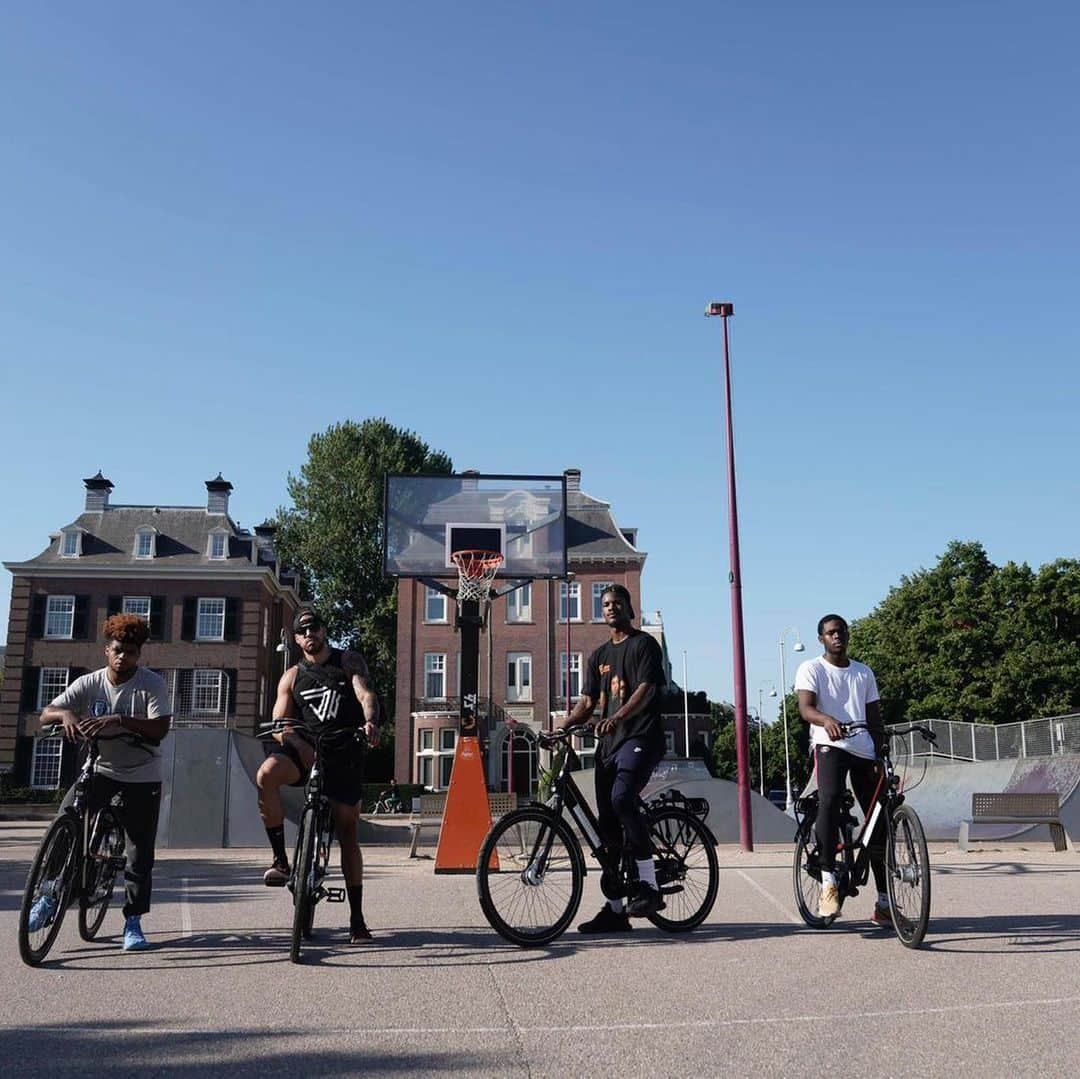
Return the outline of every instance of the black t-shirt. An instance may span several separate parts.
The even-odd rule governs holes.
[[[600,751],[604,759],[609,759],[620,745],[631,738],[640,738],[658,745],[663,743],[662,721],[660,715],[660,691],[666,683],[661,649],[655,639],[647,634],[636,630],[620,643],[608,642],[596,649],[589,658],[584,693],[599,705],[600,718],[607,718],[615,714],[641,684],[652,684],[657,690],[643,711],[629,719],[618,723],[613,733],[604,736],[600,741]]]
[[[343,670],[342,651],[335,649],[323,664],[310,663],[305,660],[298,664],[293,686],[293,697],[300,711],[303,725],[313,732],[328,729],[332,731],[346,731],[364,727],[365,719],[362,707],[355,694],[350,673]],[[350,657],[351,670],[366,678],[368,669],[360,653],[353,652]]]

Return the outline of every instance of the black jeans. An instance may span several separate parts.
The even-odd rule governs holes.
[[[849,774],[853,791],[865,816],[873,810],[873,798],[882,774],[879,762],[856,756],[835,746],[815,746],[815,766],[818,780],[819,808],[814,830],[819,844],[819,856],[822,870],[834,872],[840,831],[841,802]],[[887,880],[884,862],[887,827],[884,820],[879,817],[873,833],[864,839],[869,851],[871,866],[878,891],[885,892]]]
[[[125,851],[127,859],[125,871],[125,901],[123,912],[125,917],[143,915],[150,909],[156,836],[160,807],[161,783],[125,783],[99,774],[94,776],[89,793],[89,809],[92,814],[106,805],[110,808],[125,831]],[[61,810],[71,804],[73,797],[73,787],[67,794],[61,806]]]
[[[595,764],[595,786],[600,834],[606,848],[613,851],[629,850],[635,859],[641,861],[652,857],[652,846],[649,836],[647,821],[639,806],[639,795],[664,752],[663,744],[658,747],[641,739],[629,739],[618,747],[610,760],[602,760],[598,752]]]

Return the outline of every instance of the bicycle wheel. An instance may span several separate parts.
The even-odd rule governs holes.
[[[310,887],[303,934],[304,939],[310,939],[312,935],[315,909],[322,895],[323,883],[328,872],[329,856],[334,829],[333,819],[328,808],[320,810],[316,833],[317,841],[314,852]]]
[[[800,827],[796,839],[793,866],[793,885],[796,904],[800,916],[809,927],[817,929],[826,928],[834,922],[836,916],[822,918],[817,914],[821,891],[821,873],[818,857],[817,841],[812,828]]]
[[[887,854],[888,893],[894,926],[901,941],[906,947],[917,948],[923,941],[929,921],[931,893],[930,864],[925,836],[920,820],[912,807],[904,804],[895,809]]]
[[[564,932],[576,913],[581,900],[585,870],[581,848],[567,824],[542,806],[528,806],[505,815],[492,827],[481,848],[477,865],[477,889],[482,910],[492,927],[506,940],[523,947],[546,945]]]
[[[99,930],[111,901],[116,877],[124,857],[124,833],[117,820],[109,810],[103,808],[96,816],[92,826],[88,860],[86,868],[86,888],[80,893],[78,925],[81,938],[86,941],[92,941]]]
[[[300,961],[301,941],[310,935],[313,918],[313,870],[316,846],[316,812],[305,807],[302,818],[300,838],[294,870],[294,912],[290,958],[295,964]]]
[[[79,861],[81,829],[75,813],[65,812],[51,824],[38,850],[27,879],[19,918],[18,937],[21,958],[27,965],[36,966],[45,958],[57,936],[74,888]]]
[[[685,932],[700,924],[709,914],[716,900],[719,881],[718,861],[715,848],[707,830],[698,818],[682,809],[672,807],[653,812],[650,834],[654,845],[658,887],[666,902],[665,910],[648,915],[648,921],[669,932]]]

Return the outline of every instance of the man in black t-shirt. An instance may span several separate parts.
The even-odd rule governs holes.
[[[596,751],[595,782],[599,826],[605,847],[613,852],[629,851],[636,861],[640,886],[626,907],[621,899],[609,900],[596,916],[578,927],[582,933],[622,932],[631,929],[629,918],[647,916],[665,907],[657,886],[653,853],[646,820],[639,807],[639,796],[665,749],[659,706],[660,692],[666,683],[660,647],[652,637],[632,627],[634,612],[630,595],[624,586],[615,584],[607,587],[601,597],[603,616],[612,638],[590,655],[584,692],[563,726],[589,719],[599,707],[601,718],[594,724],[599,740]]]
[[[362,914],[363,864],[357,834],[365,744],[378,744],[379,705],[363,654],[335,649],[329,644],[325,622],[314,609],[302,608],[294,618],[293,630],[304,658],[281,676],[272,718],[285,721],[285,728],[274,736],[280,746],[262,764],[256,777],[260,811],[273,852],[273,863],[264,875],[264,883],[271,886],[283,886],[289,878],[280,790],[283,785],[303,786],[316,756],[311,732],[318,731],[342,735],[331,742],[324,740],[323,791],[330,803],[341,848],[342,866],[350,908],[350,944],[364,944],[372,939]]]

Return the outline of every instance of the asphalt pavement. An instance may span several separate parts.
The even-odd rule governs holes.
[[[347,906],[320,904],[314,938],[300,966],[288,962],[291,910],[289,893],[262,887],[263,850],[163,851],[156,868],[153,911],[143,920],[153,950],[136,955],[119,952],[120,912],[111,910],[98,943],[81,943],[72,911],[46,964],[32,970],[19,961],[15,928],[22,885],[42,824],[0,821],[0,931],[8,961],[0,966],[0,1064],[6,1077],[86,1073],[131,1076],[399,1075],[646,1076],[754,1075],[815,1076],[836,1072],[870,1075],[1075,1075],[1080,1055],[1080,856],[1038,843],[959,853],[935,844],[932,920],[923,949],[911,950],[868,922],[872,893],[850,901],[836,927],[815,933],[799,921],[792,902],[790,848],[775,846],[749,853],[722,847],[720,896],[709,920],[687,936],[670,936],[642,921],[629,936],[603,939],[570,932],[546,949],[523,950],[503,942],[484,921],[471,876],[435,876],[430,859],[410,860],[402,847],[368,849],[365,907],[376,940],[362,949],[346,946]],[[581,918],[601,906],[598,874],[589,872]]]

